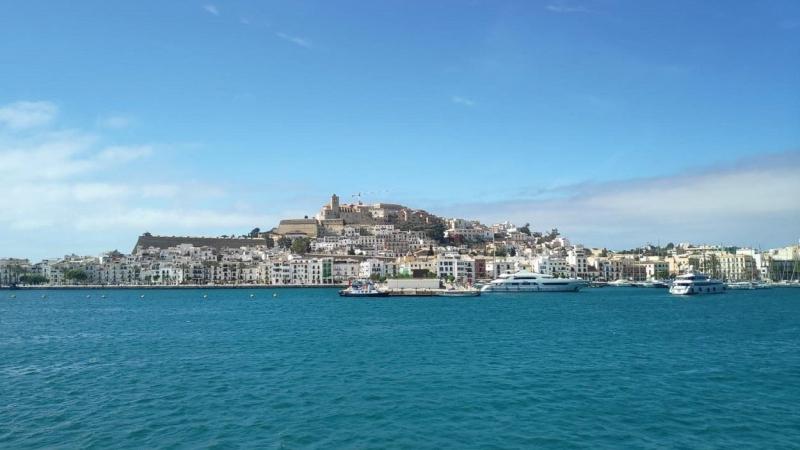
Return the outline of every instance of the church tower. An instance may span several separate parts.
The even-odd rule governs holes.
[[[339,197],[335,194],[334,193],[331,197],[331,208],[332,218],[340,218],[340,212]]]

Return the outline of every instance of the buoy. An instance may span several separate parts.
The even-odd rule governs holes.
[[[250,298],[254,298],[256,296],[254,294],[250,294]]]
[[[104,294],[100,296],[102,297],[100,298],[106,298],[106,295]]]
[[[86,297],[86,298],[90,298],[92,296],[87,294]]]
[[[139,298],[143,298],[142,299],[146,296],[143,294],[139,296],[141,297]]]
[[[203,297],[204,299],[208,297],[208,295],[207,294],[203,294]]]
[[[10,297],[11,298],[16,298],[16,295],[15,294],[11,294]]]
[[[42,295],[41,298],[44,299],[46,298],[46,295]]]
[[[277,297],[277,293],[273,293],[272,295],[273,297]]]

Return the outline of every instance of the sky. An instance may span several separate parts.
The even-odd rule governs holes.
[[[533,229],[557,228],[574,242],[619,249],[660,242],[701,242],[763,247],[791,245],[800,237],[800,1],[485,0],[459,1],[106,1],[28,0],[6,3],[0,16],[0,187],[0,257],[55,258],[69,253],[94,254],[113,249],[131,251],[138,234],[189,235],[243,234],[255,227],[270,229],[282,218],[311,216],[336,192],[344,201],[395,202],[450,217],[530,223]]]

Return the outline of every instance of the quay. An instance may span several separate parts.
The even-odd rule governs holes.
[[[444,291],[440,289],[439,290],[429,289],[421,289],[408,288],[404,289],[389,289],[388,291],[390,297],[428,297],[437,296],[437,293]]]
[[[297,288],[335,288],[340,289],[348,286],[345,284],[330,284],[326,285],[310,284],[285,285],[279,284],[236,284],[226,285],[222,284],[216,285],[188,284],[186,285],[30,285],[10,287],[6,286],[0,287],[0,290],[150,290],[193,289],[274,289]]]

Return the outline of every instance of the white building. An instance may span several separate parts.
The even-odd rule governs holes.
[[[382,277],[392,277],[397,275],[397,264],[393,261],[388,261],[375,258],[370,258],[360,263],[359,278]]]
[[[475,281],[475,260],[465,255],[449,253],[450,254],[443,254],[438,256],[436,261],[437,265],[437,276],[441,279],[446,279],[451,277],[456,281],[462,283],[471,283]]]
[[[535,257],[534,256],[532,263],[534,272],[544,274],[561,277],[567,277],[571,276],[570,266],[564,257],[552,255],[540,255]]]
[[[588,264],[585,249],[580,246],[575,246],[568,251],[567,258],[567,262],[570,267],[571,276],[585,279],[588,277]]]

